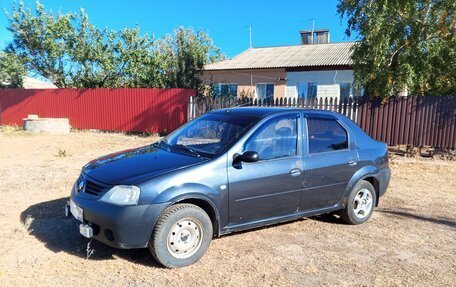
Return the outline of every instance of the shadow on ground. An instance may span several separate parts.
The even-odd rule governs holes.
[[[378,208],[373,212],[378,212],[391,215],[404,217],[436,224],[449,226],[450,227],[456,227],[456,221],[451,220],[447,218],[443,218],[439,217],[438,218],[428,217],[416,214],[411,212],[407,210],[399,209],[398,210],[392,209]],[[347,224],[335,213],[329,213],[309,218],[315,220],[322,222],[330,223],[335,224]]]
[[[28,230],[30,234],[34,236],[39,240],[44,243],[47,248],[54,252],[64,252],[86,259],[87,257],[87,246],[89,242],[93,253],[90,255],[89,260],[109,260],[118,257],[125,259],[132,262],[152,267],[161,267],[153,258],[148,249],[143,249],[123,250],[110,247],[95,240],[90,241],[79,234],[78,222],[72,218],[68,218],[64,216],[64,207],[69,198],[62,198],[55,200],[43,202],[31,206],[22,212],[20,217],[21,221]]]
[[[113,248],[94,240],[91,241],[79,234],[79,223],[72,217],[68,218],[64,216],[64,207],[69,198],[61,198],[55,200],[38,203],[29,207],[21,213],[20,219],[31,235],[35,236],[39,240],[44,243],[47,248],[54,252],[63,252],[86,259],[87,257],[87,246],[90,241],[90,248],[94,252],[90,255],[89,260],[109,260],[118,257],[125,259],[131,262],[153,267],[161,267],[153,258],[148,249],[139,249],[125,250]],[[309,219],[332,224],[344,224],[342,220],[335,214],[324,214],[318,216],[310,217]],[[240,235],[245,233],[254,232],[258,230],[275,227],[292,223],[297,221],[290,221],[239,232],[230,235]],[[444,224],[455,227],[456,223],[448,220],[438,220],[430,218],[420,218],[423,220]],[[416,215],[396,211],[380,210],[380,212],[388,213],[416,218]],[[302,220],[308,220],[304,218]]]
[[[310,217],[310,219],[322,222],[334,224],[338,224],[347,225],[347,223],[341,219],[339,215],[336,214],[338,213],[326,213],[328,214],[323,214],[316,216]]]
[[[411,218],[417,220],[443,225],[451,227],[456,227],[456,221],[448,219],[449,218],[440,218],[442,217],[437,218],[429,217],[416,214],[413,213],[407,210],[399,210],[383,209],[379,209],[378,212],[404,217]]]
[[[85,238],[79,234],[79,222],[71,217],[68,218],[64,216],[64,207],[69,198],[67,197],[50,201],[42,202],[29,207],[21,213],[20,219],[31,235],[35,236],[39,240],[44,243],[47,248],[54,252],[65,252],[83,258],[87,258],[87,244],[90,242],[90,246],[94,251],[89,259],[94,260],[104,260],[113,259],[118,256],[134,262],[150,266],[159,266],[147,249],[139,249],[125,250],[113,248],[94,240],[91,241]],[[332,214],[325,214],[309,218],[311,219],[323,222],[337,224],[341,224],[342,220]],[[262,229],[271,228],[292,223],[296,221],[289,221],[252,229],[234,233],[235,234],[241,234],[251,232]]]

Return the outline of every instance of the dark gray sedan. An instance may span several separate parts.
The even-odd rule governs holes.
[[[101,157],[87,164],[74,185],[66,211],[80,221],[79,229],[81,234],[117,248],[149,248],[156,260],[167,267],[183,267],[199,261],[209,247],[212,237],[238,231],[325,213],[338,212],[343,220],[350,224],[361,224],[369,219],[389,184],[390,174],[386,144],[373,140],[349,119],[335,112],[285,108],[233,108],[210,112],[187,124],[154,144]]]

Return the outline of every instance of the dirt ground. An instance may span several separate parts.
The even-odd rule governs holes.
[[[214,239],[208,252],[198,264],[182,269],[170,270],[159,267],[147,250],[117,250],[92,241],[93,253],[88,260],[86,251],[88,240],[79,235],[76,224],[63,216],[63,207],[68,197],[71,187],[83,164],[95,157],[122,149],[139,146],[153,142],[154,138],[101,133],[81,132],[58,136],[52,135],[33,135],[22,132],[0,133],[0,286],[260,286],[455,286],[456,278],[456,162],[431,160],[403,159],[396,157],[391,164],[393,175],[390,187],[370,221],[360,226],[343,225],[335,216],[322,216],[226,236]]]

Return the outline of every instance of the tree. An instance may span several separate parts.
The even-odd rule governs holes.
[[[356,32],[359,41],[354,47],[353,54],[355,85],[362,85],[368,95],[382,97],[396,94],[406,89],[410,94],[423,95],[456,95],[456,2],[449,0],[356,0],[339,0],[338,7],[338,12],[341,18],[347,18],[348,24],[346,31],[347,37]]]
[[[141,36],[138,28],[126,28],[117,32],[106,29],[98,29],[89,22],[88,15],[81,9],[80,13],[55,14],[51,11],[45,11],[44,6],[37,2],[34,13],[22,4],[14,6],[9,18],[10,24],[8,29],[13,35],[13,41],[8,46],[7,50],[25,59],[28,70],[34,72],[51,81],[59,88],[74,87],[94,88],[99,87],[126,87],[147,86],[157,82],[149,77],[154,75],[155,61],[151,58],[153,54],[153,39],[147,35]]]
[[[117,32],[106,29],[100,30],[93,26],[88,20],[88,16],[82,12],[79,17],[80,21],[75,26],[76,36],[69,41],[68,55],[71,60],[72,64],[68,71],[68,76],[71,80],[72,87],[87,87],[91,88],[106,87],[141,87],[148,86],[155,83],[151,70],[156,68],[152,59],[153,39],[147,35],[141,36],[138,27],[132,28],[126,28]]]
[[[27,8],[21,3],[13,8],[13,12],[10,16],[10,25],[8,29],[13,35],[13,41],[7,46],[7,51],[13,53],[26,60],[26,65],[28,69],[39,74],[53,82],[57,87],[67,87],[67,83],[64,74],[65,65],[68,60],[66,56],[67,41],[72,32],[71,22],[74,18],[74,14],[69,14],[63,15],[59,13],[56,17],[44,11],[44,7],[37,1],[36,8],[36,15],[32,14],[31,10]]]
[[[28,70],[50,80],[59,88],[74,87],[80,88],[115,87],[168,87],[191,88],[202,91],[202,72],[205,64],[224,58],[209,36],[201,30],[187,29],[181,27],[175,30],[173,35],[168,35],[157,41],[148,35],[141,35],[138,27],[114,31],[106,29],[99,29],[90,23],[88,15],[82,10],[78,13],[56,14],[51,11],[46,11],[38,1],[33,12],[22,4],[14,5],[9,17],[9,25],[8,29],[13,35],[13,40],[8,46],[7,50],[24,60]]]
[[[222,60],[226,58],[214,44],[210,36],[200,29],[196,30],[190,28],[178,27],[172,35],[168,34],[162,39],[158,41],[158,53],[160,61],[162,65],[161,69],[163,76],[164,86],[172,88],[176,87],[183,88],[192,88],[196,90],[198,94],[202,94],[204,89],[203,81],[202,77],[203,73],[204,65],[216,61]]]
[[[27,74],[23,63],[20,58],[15,55],[16,54],[10,53],[0,52],[0,88],[22,88],[23,82],[23,77]]]

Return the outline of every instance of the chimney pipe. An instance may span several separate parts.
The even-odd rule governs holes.
[[[303,45],[316,44],[325,44],[330,43],[330,34],[328,29],[319,29],[317,30],[306,30],[300,31],[301,39],[301,44]]]

